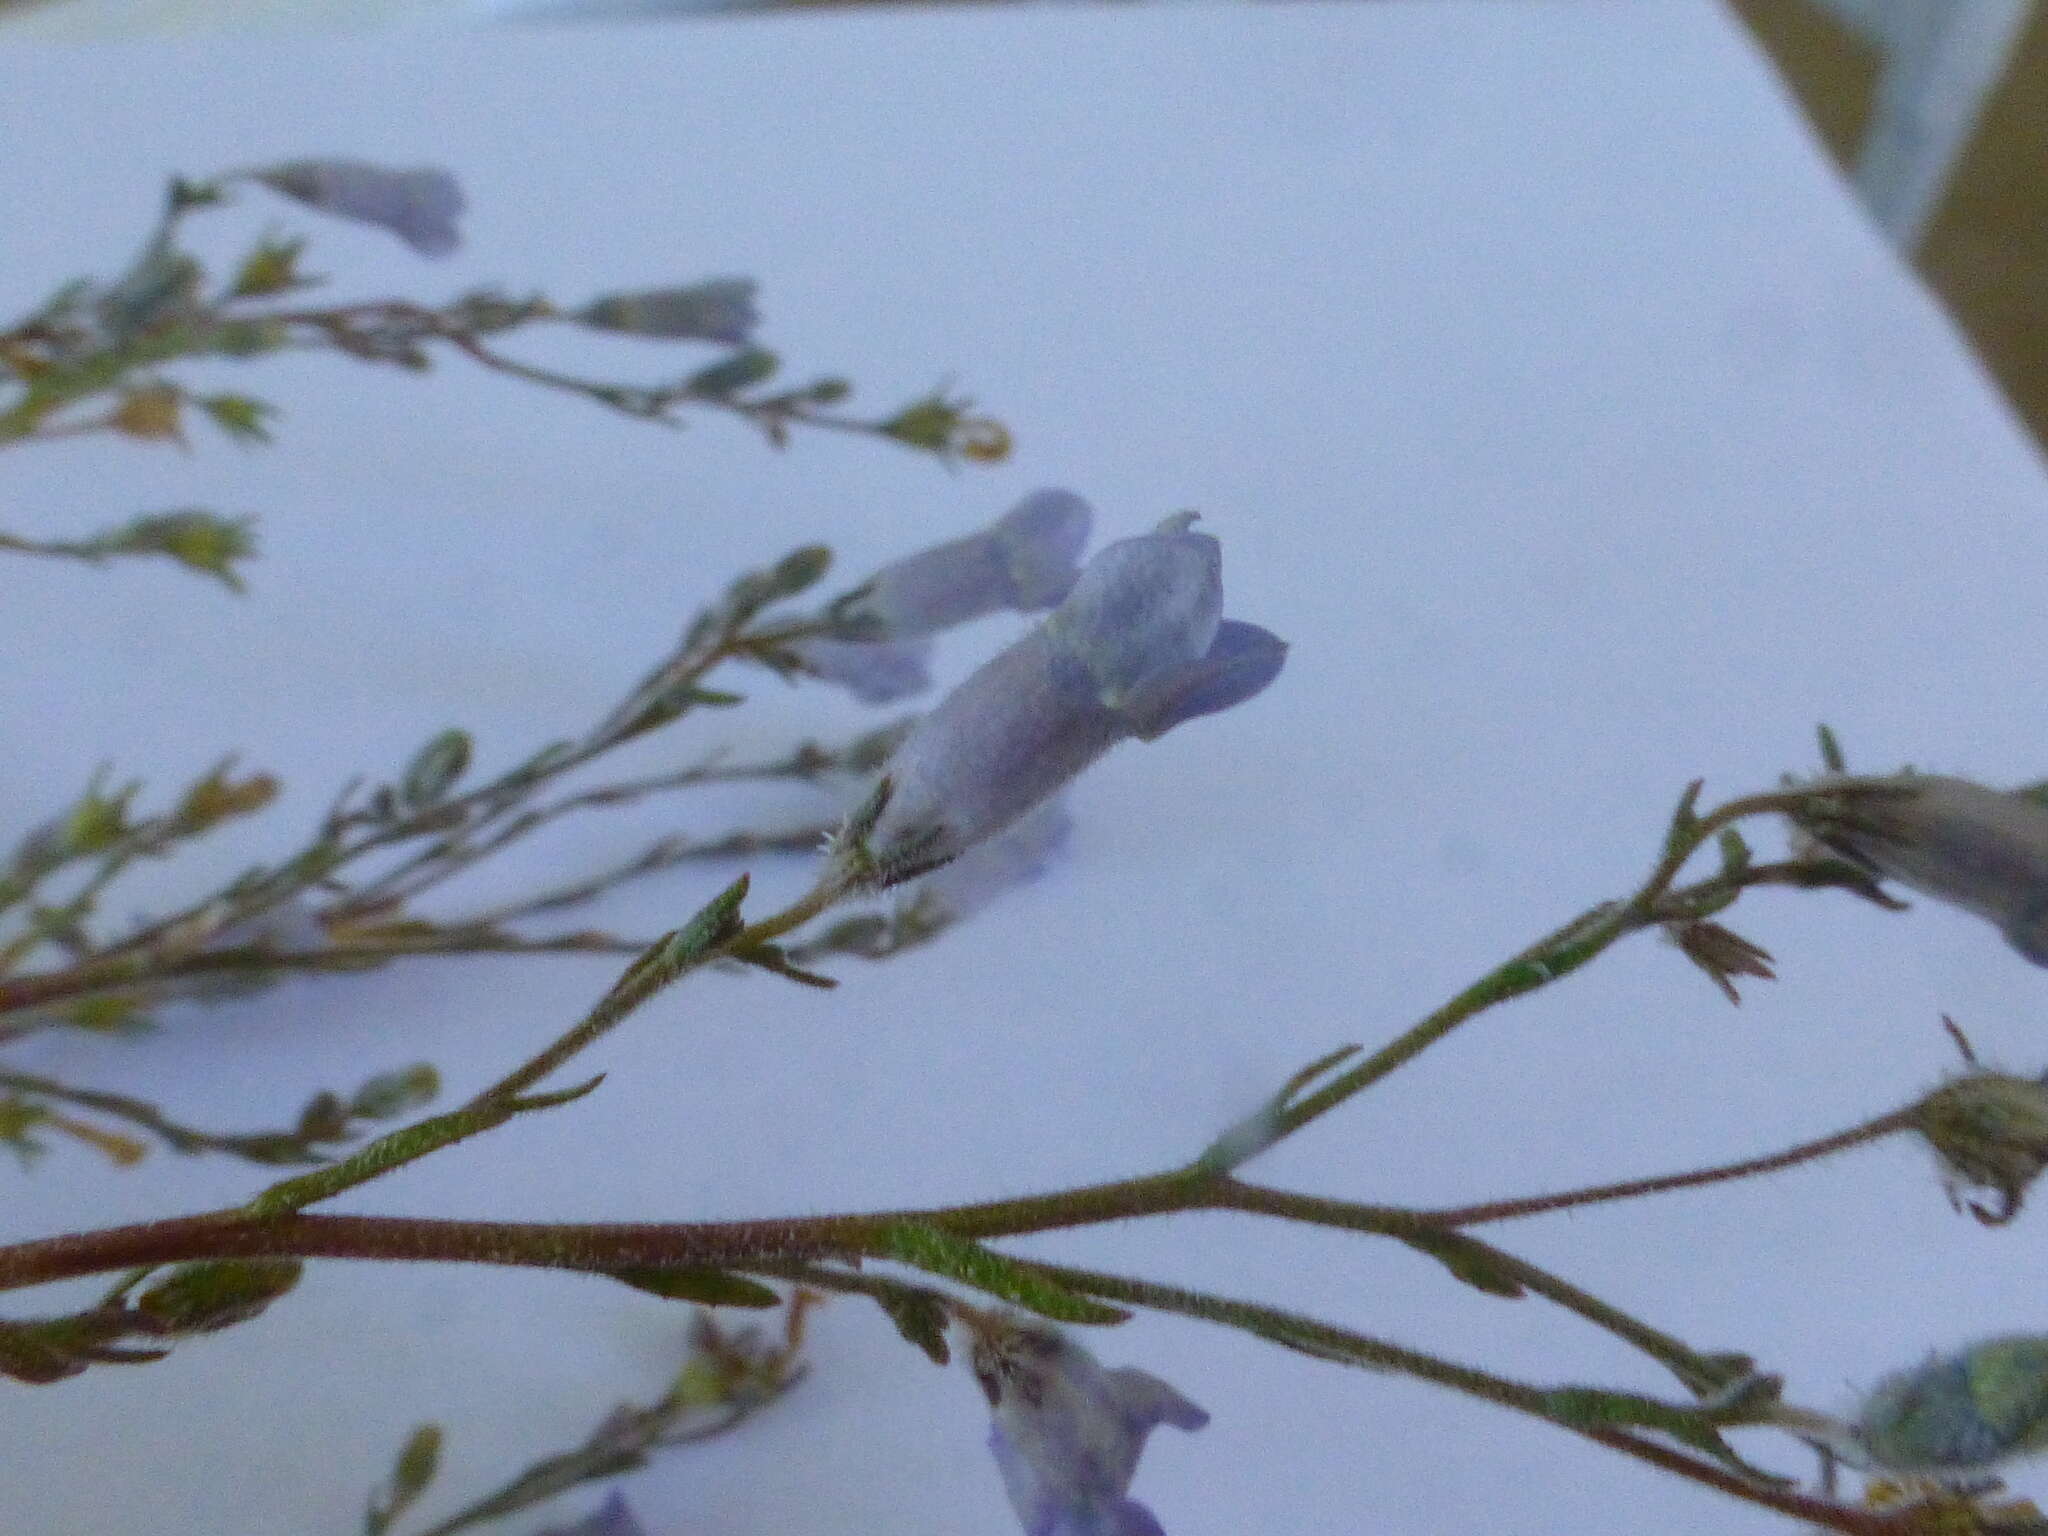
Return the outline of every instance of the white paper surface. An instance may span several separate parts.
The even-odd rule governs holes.
[[[604,1089],[336,1201],[340,1210],[561,1219],[749,1216],[994,1197],[1145,1171],[1185,1157],[1303,1062],[1346,1040],[1381,1041],[1563,918],[1640,880],[1680,787],[1704,774],[1711,801],[1813,766],[1812,724],[1831,721],[1859,768],[1918,764],[2007,784],[2048,774],[2041,659],[2048,496],[2036,457],[1941,315],[1881,245],[1733,26],[1707,4],[1431,5],[853,16],[272,45],[218,43],[0,52],[5,310],[134,249],[164,176],[319,152],[448,165],[471,195],[465,250],[429,267],[378,234],[301,219],[342,293],[444,295],[483,281],[567,296],[742,271],[762,279],[766,339],[801,369],[850,372],[878,409],[952,377],[1016,430],[1012,464],[953,475],[887,446],[808,435],[777,456],[734,423],[669,434],[456,365],[417,380],[323,359],[220,372],[285,407],[273,450],[61,444],[9,453],[6,527],[49,536],[183,503],[264,513],[264,556],[241,602],[167,569],[9,564],[0,609],[0,837],[52,813],[102,761],[167,788],[231,748],[286,777],[291,794],[238,842],[137,883],[138,907],[285,848],[350,773],[390,770],[437,728],[460,722],[498,765],[593,718],[730,574],[822,535],[850,577],[1057,482],[1094,500],[1103,540],[1195,506],[1224,542],[1229,610],[1293,641],[1288,671],[1256,704],[1111,756],[1077,788],[1074,855],[1061,871],[923,953],[843,970],[837,994],[713,976],[680,988],[591,1054]],[[1535,1192],[1770,1151],[1901,1102],[1952,1066],[1942,1010],[2006,1066],[2042,1068],[2044,981],[1981,923],[1927,906],[1891,918],[1841,895],[1756,895],[1735,924],[1781,962],[1737,1012],[1665,945],[1639,937],[1578,978],[1482,1019],[1256,1168],[1281,1186],[1419,1205]],[[153,1365],[0,1396],[0,1483],[19,1536],[347,1533],[408,1428],[435,1417],[451,1437],[431,1516],[581,1436],[614,1400],[656,1392],[679,1349],[682,1311],[574,1276],[325,1264],[268,1316]],[[1764,1532],[1787,1524],[1444,1391],[1309,1362],[1191,1322],[1144,1319],[1091,1340],[1106,1362],[1144,1364],[1213,1411],[1207,1431],[1155,1436],[1135,1488],[1174,1536],[1293,1531]],[[1893,1144],[1775,1180],[1488,1233],[1703,1348],[1744,1347],[1822,1408],[1937,1345],[2047,1325],[2038,1212],[1997,1233],[1950,1214],[1916,1152]],[[851,1299],[818,1319],[810,1382],[735,1437],[663,1458],[626,1486],[659,1536],[1010,1532],[973,1382],[928,1365]],[[174,1017],[143,1043],[47,1039],[15,1059],[231,1127],[287,1117],[311,1090],[426,1057],[466,1094],[582,1012],[614,967],[568,959],[426,962]],[[1484,1298],[1397,1245],[1213,1216],[1017,1243],[1036,1253],[1271,1301],[1522,1378],[1669,1389],[1659,1371],[1544,1303]],[[242,1199],[261,1179],[240,1164],[159,1157],[120,1173],[69,1150],[8,1181],[0,1228],[23,1237]],[[666,827],[710,830],[741,797],[590,823],[466,889],[479,899],[602,864]],[[752,677],[743,746],[856,729],[870,714]],[[603,920],[651,934],[702,902],[726,872],[686,870],[606,905]],[[729,724],[716,714],[643,752],[648,768],[695,759]],[[945,649],[952,678],[1012,632],[995,622]],[[669,354],[620,344],[616,372],[668,370]],[[768,900],[803,880],[787,862],[758,869]]]

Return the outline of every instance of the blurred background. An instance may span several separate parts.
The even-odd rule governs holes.
[[[1853,178],[1879,221],[1953,314],[2038,442],[2048,441],[2048,175],[2048,9],[2028,0],[1727,0],[1765,50],[1835,158]],[[243,29],[352,28],[475,21],[647,18],[709,12],[782,11],[873,4],[876,0],[0,0],[0,40],[101,38]],[[1017,3],[1013,0],[890,0],[894,3]]]

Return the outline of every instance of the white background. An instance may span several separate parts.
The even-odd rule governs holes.
[[[852,372],[877,410],[954,377],[1017,431],[1013,463],[954,475],[886,445],[805,436],[781,456],[720,420],[674,435],[450,364],[423,380],[321,359],[220,373],[285,407],[276,449],[65,444],[9,453],[5,526],[50,536],[186,503],[264,512],[264,558],[239,602],[169,569],[10,564],[0,608],[0,836],[51,814],[103,760],[169,789],[230,748],[285,775],[293,793],[239,841],[137,884],[137,910],[284,848],[351,772],[392,770],[436,728],[466,724],[490,767],[582,726],[669,644],[688,610],[737,570],[824,535],[850,578],[1056,482],[1092,498],[1106,539],[1193,505],[1225,542],[1229,609],[1292,640],[1289,669],[1256,704],[1114,755],[1079,786],[1071,861],[939,946],[812,992],[714,976],[670,994],[592,1055],[603,1090],[387,1179],[335,1209],[557,1219],[767,1215],[1014,1194],[1152,1169],[1184,1157],[1302,1062],[1345,1040],[1380,1041],[1560,919],[1639,880],[1681,785],[1702,774],[1714,800],[1811,767],[1818,718],[1873,772],[1907,761],[2007,784],[2048,774],[2040,614],[2048,551],[2040,465],[1947,324],[1865,224],[1758,59],[1708,4],[1486,5],[901,15],[274,44],[215,43],[0,52],[0,310],[133,250],[164,176],[322,152],[449,165],[471,194],[465,250],[430,268],[385,238],[247,198],[218,228],[306,227],[344,293],[443,295],[482,281],[565,296],[742,271],[764,282],[765,337],[803,369]],[[1748,899],[1736,925],[1782,962],[1737,1012],[1662,943],[1638,937],[1580,978],[1482,1019],[1256,1168],[1271,1183],[1365,1199],[1463,1202],[1744,1156],[1838,1128],[1909,1097],[1951,1066],[1943,1009],[2007,1066],[2042,1067],[2045,982],[1980,922],[1923,906],[1893,918],[1840,895]],[[19,1536],[345,1534],[412,1423],[439,1418],[451,1440],[432,1515],[580,1437],[618,1398],[652,1396],[677,1359],[683,1312],[573,1276],[329,1264],[258,1324],[185,1346],[168,1362],[0,1397],[0,1483]],[[1215,1413],[1200,1436],[1158,1435],[1136,1486],[1174,1536],[1293,1531],[1764,1532],[1785,1523],[1434,1388],[1320,1365],[1191,1322],[1142,1320],[1092,1340],[1106,1361],[1151,1367]],[[1935,1346],[2047,1325],[2039,1215],[1995,1233],[1949,1213],[1921,1154],[1894,1144],[1768,1182],[1490,1232],[1703,1348],[1746,1347],[1823,1408]],[[656,1536],[955,1535],[1012,1530],[966,1373],[936,1371],[851,1300],[819,1319],[812,1381],[737,1437],[665,1458],[627,1486]],[[168,1018],[146,1041],[47,1040],[18,1063],[152,1095],[198,1124],[267,1126],[325,1087],[424,1056],[466,1094],[580,1013],[614,968],[568,959],[429,962]],[[1211,1216],[1015,1246],[1292,1306],[1517,1376],[1671,1389],[1657,1369],[1540,1302],[1486,1299],[1396,1245]],[[165,1154],[124,1173],[68,1149],[8,1183],[0,1227],[22,1237],[240,1199],[259,1173]],[[579,873],[660,832],[817,813],[799,793],[667,805],[565,833],[465,896]],[[760,678],[755,710],[690,725],[635,759],[648,768],[872,718]],[[636,890],[602,914],[627,931],[658,932],[730,875],[695,869]],[[627,342],[575,355],[655,378],[673,355]],[[1011,632],[996,623],[948,645],[952,676]],[[764,899],[799,888],[795,864],[759,868]]]

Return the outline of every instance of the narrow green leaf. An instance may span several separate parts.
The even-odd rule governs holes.
[[[260,1258],[195,1262],[178,1266],[164,1279],[146,1288],[135,1302],[136,1308],[165,1333],[212,1332],[252,1319],[297,1284],[304,1267],[297,1259]]]
[[[1832,773],[1847,773],[1846,761],[1835,734],[1824,722],[1817,726],[1818,746],[1824,767]]]
[[[1419,1232],[1400,1234],[1398,1240],[1438,1261],[1457,1279],[1486,1293],[1508,1299],[1521,1299],[1525,1294],[1524,1286],[1501,1268],[1497,1259],[1485,1245],[1452,1231],[1433,1233]]]
[[[772,1288],[750,1279],[713,1269],[638,1267],[607,1271],[610,1277],[636,1289],[669,1299],[682,1300],[709,1306],[768,1308],[779,1306],[782,1298]]]
[[[438,1473],[444,1436],[440,1425],[430,1422],[418,1426],[406,1440],[395,1463],[388,1487],[373,1499],[365,1515],[364,1536],[382,1536],[428,1487]]]
[[[1748,1464],[1728,1445],[1713,1422],[1698,1410],[1634,1394],[1593,1388],[1559,1388],[1543,1393],[1543,1411],[1559,1423],[1575,1429],[1642,1428],[1656,1430],[1742,1474],[1777,1485],[1788,1481]]]
[[[893,1223],[883,1234],[882,1254],[914,1267],[960,1282],[1057,1321],[1101,1325],[1126,1322],[1131,1314],[1126,1310],[1088,1299],[981,1245],[919,1222]]]
[[[950,1363],[951,1353],[946,1334],[949,1317],[940,1295],[923,1288],[884,1282],[869,1291],[905,1340],[918,1347],[937,1365],[942,1367]]]

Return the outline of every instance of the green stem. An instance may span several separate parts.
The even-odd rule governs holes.
[[[1789,811],[1810,799],[1814,791],[1775,792],[1737,798],[1701,818],[1690,811],[1699,787],[1696,781],[1682,800],[1660,857],[1646,882],[1627,901],[1596,906],[1495,969],[1364,1060],[1287,1108],[1278,1118],[1274,1141],[1287,1137],[1401,1067],[1470,1018],[1498,1004],[1532,992],[1584,966],[1626,934],[1659,921],[1655,907],[1694,852],[1722,828],[1748,816]]]

